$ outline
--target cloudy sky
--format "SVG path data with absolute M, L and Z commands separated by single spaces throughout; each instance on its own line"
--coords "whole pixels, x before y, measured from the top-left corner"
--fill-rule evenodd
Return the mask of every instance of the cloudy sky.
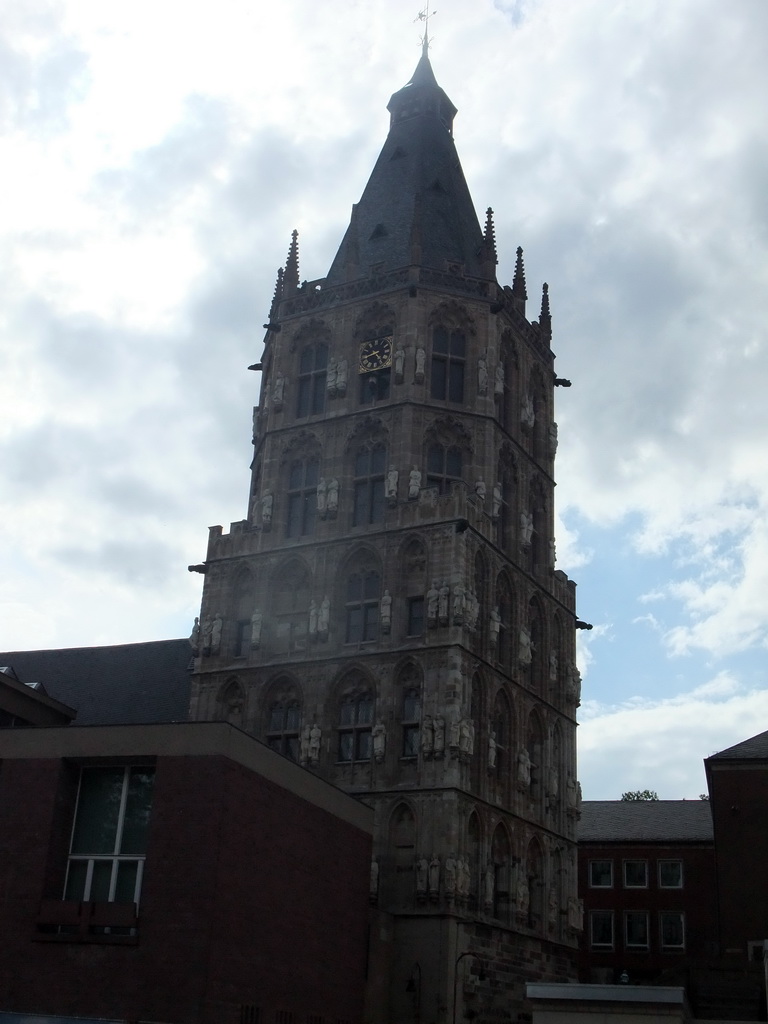
M 302 277 L 324 276 L 387 132 L 389 95 L 408 81 L 419 56 L 418 0 L 220 0 L 193 4 L 175 0 L 0 0 L 0 202 L 1 502 L 3 576 L 0 650 L 91 645 L 186 636 L 200 600 L 200 579 L 185 567 L 204 558 L 208 525 L 240 520 L 246 511 L 251 415 L 259 379 L 245 367 L 259 358 L 276 269 L 284 260 L 292 228 L 300 230 Z M 766 316 L 768 273 L 768 4 L 763 0 L 437 0 L 431 57 L 438 80 L 458 107 L 456 141 L 477 207 L 495 209 L 501 282 L 510 283 L 516 245 L 524 247 L 530 295 L 550 282 L 558 372 L 574 381 L 558 398 L 558 565 L 578 581 L 579 612 L 595 629 L 580 636 L 584 683 L 579 767 L 586 798 L 612 798 L 629 788 L 654 788 L 665 798 L 695 798 L 705 787 L 701 758 L 768 728 L 768 506 Z

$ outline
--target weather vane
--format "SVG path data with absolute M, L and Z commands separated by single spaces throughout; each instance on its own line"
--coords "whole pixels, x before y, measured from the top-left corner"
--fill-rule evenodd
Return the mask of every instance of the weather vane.
M 419 12 L 415 21 L 419 21 L 424 23 L 424 34 L 421 40 L 423 52 L 426 56 L 429 46 L 429 19 L 437 13 L 437 11 L 430 11 L 430 2 L 427 0 L 425 7 Z

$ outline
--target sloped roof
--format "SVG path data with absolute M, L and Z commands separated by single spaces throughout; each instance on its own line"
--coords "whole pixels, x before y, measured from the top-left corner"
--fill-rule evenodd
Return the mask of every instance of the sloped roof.
M 713 829 L 709 800 L 671 801 L 583 801 L 578 831 L 578 842 L 684 842 L 713 840 Z
M 763 760 L 768 759 L 768 731 L 756 735 L 733 746 L 715 754 L 706 760 L 732 759 L 739 760 Z
M 184 721 L 188 718 L 192 653 L 187 639 L 97 647 L 88 647 L 0 653 L 0 664 L 11 667 L 18 678 L 26 683 L 41 682 L 47 695 L 77 710 L 76 725 L 129 724 Z

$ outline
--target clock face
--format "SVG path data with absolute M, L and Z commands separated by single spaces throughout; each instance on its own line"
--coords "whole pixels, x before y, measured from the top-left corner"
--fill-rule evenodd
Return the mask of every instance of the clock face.
M 390 366 L 392 361 L 392 335 L 363 342 L 360 346 L 359 355 L 359 373 L 367 372 L 381 369 Z

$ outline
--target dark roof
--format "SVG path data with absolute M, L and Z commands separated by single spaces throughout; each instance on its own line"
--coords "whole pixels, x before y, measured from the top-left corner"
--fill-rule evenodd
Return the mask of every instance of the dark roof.
M 423 55 L 410 82 L 391 97 L 388 107 L 392 115 L 389 134 L 359 203 L 354 207 L 351 223 L 327 276 L 328 284 L 347 281 L 349 268 L 358 268 L 363 275 L 375 263 L 385 272 L 415 264 L 445 272 L 447 262 L 463 265 L 466 276 L 488 278 L 483 251 L 483 235 L 457 154 L 451 132 L 456 108 L 436 81 L 428 57 Z
M 578 842 L 662 842 L 713 841 L 713 832 L 710 805 L 707 800 L 666 801 L 584 801 L 578 829 Z
M 187 639 L 98 647 L 89 647 L 0 653 L 0 664 L 11 667 L 24 683 L 41 682 L 47 695 L 77 710 L 75 722 L 79 725 L 106 724 L 143 724 L 157 722 L 185 721 L 188 717 L 192 652 Z
M 768 731 L 756 735 L 733 746 L 715 754 L 706 760 L 732 759 L 739 760 L 763 760 L 768 759 Z

